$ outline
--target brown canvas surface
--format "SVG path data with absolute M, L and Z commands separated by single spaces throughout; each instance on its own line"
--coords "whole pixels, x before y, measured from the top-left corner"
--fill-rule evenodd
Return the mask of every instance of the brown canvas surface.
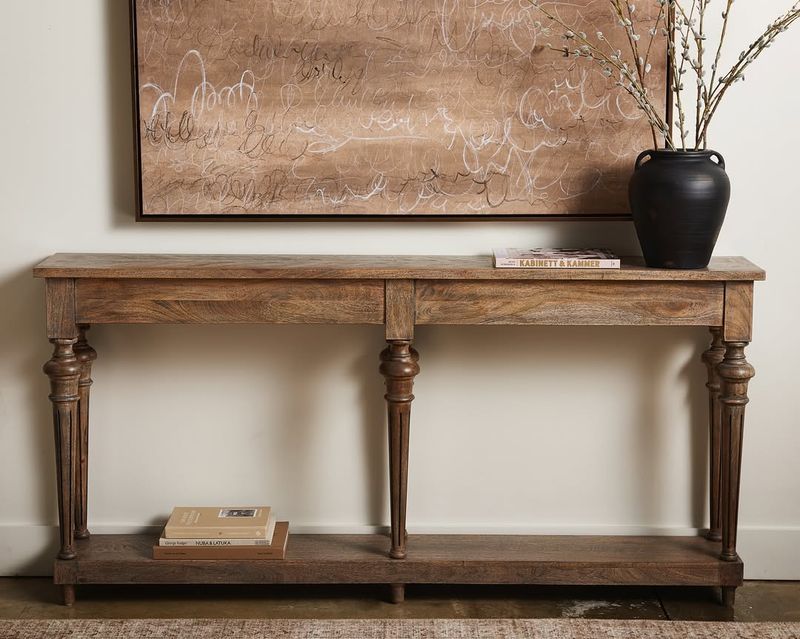
M 294 214 L 440 216 L 459 215 L 618 214 L 627 212 L 627 182 L 637 153 L 654 146 L 646 122 L 631 100 L 599 66 L 552 51 L 547 45 L 563 46 L 560 28 L 547 33 L 548 20 L 526 0 L 487 2 L 481 0 L 184 0 L 135 0 L 142 207 L 144 217 L 165 214 L 288 215 Z M 628 46 L 605 1 L 551 2 L 550 7 L 578 31 L 604 31 L 614 49 Z M 664 95 L 665 57 L 656 45 L 650 77 L 654 95 Z M 656 15 L 656 0 L 637 2 L 638 18 Z

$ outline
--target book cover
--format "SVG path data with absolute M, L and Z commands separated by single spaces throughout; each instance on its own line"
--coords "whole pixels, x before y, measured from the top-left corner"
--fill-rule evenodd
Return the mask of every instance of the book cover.
M 495 267 L 500 268 L 560 269 L 619 269 L 621 265 L 620 258 L 607 249 L 573 249 L 551 248 L 535 248 L 531 249 L 494 249 L 494 256 Z
M 176 560 L 186 559 L 197 560 L 280 560 L 285 558 L 288 541 L 289 522 L 276 522 L 273 543 L 269 546 L 226 546 L 218 547 L 202 546 L 190 547 L 184 546 L 176 547 L 153 545 L 153 559 Z
M 189 547 L 197 547 L 202 546 L 209 547 L 232 546 L 270 546 L 272 543 L 276 522 L 274 515 L 270 514 L 265 537 L 263 538 L 233 538 L 225 537 L 193 538 L 167 538 L 162 535 L 159 541 L 159 546 L 178 547 L 184 546 Z
M 270 507 L 261 506 L 257 507 L 175 507 L 165 527 L 163 536 L 168 539 L 181 538 L 186 539 L 209 538 L 266 538 L 268 524 L 271 511 Z

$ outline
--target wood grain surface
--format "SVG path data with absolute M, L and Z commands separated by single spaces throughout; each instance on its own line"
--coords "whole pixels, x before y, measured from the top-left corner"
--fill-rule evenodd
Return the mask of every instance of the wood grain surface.
M 624 257 L 622 269 L 542 269 L 496 269 L 490 255 L 469 256 L 401 255 L 397 256 L 367 255 L 231 255 L 59 253 L 45 259 L 33 269 L 35 277 L 66 278 L 140 279 L 145 278 L 196 279 L 217 278 L 256 279 L 396 279 L 605 280 L 661 281 L 666 280 L 691 281 L 756 281 L 765 279 L 765 272 L 744 257 L 714 257 L 706 269 L 688 270 L 656 269 L 645 267 L 641 258 Z
M 60 527 L 60 550 L 55 575 L 67 604 L 74 601 L 77 583 L 389 583 L 394 601 L 402 601 L 406 583 L 493 583 L 645 585 L 722 585 L 723 601 L 731 606 L 743 569 L 736 547 L 744 417 L 748 383 L 755 372 L 743 355 L 752 330 L 753 281 L 765 279 L 765 272 L 742 257 L 716 258 L 702 270 L 663 270 L 646 268 L 629 258 L 620 270 L 529 270 L 495 269 L 489 256 L 325 256 L 58 254 L 44 260 L 33 272 L 46 279 L 47 331 L 55 352 L 44 368 L 51 381 Z M 385 324 L 388 345 L 379 358 L 386 385 L 389 444 L 391 536 L 292 536 L 285 561 L 156 561 L 150 558 L 151 536 L 88 536 L 86 502 L 89 386 L 94 353 L 85 338 L 89 324 L 120 323 L 346 323 Z M 710 395 L 712 538 L 640 537 L 406 536 L 410 416 L 419 357 L 411 342 L 417 324 L 696 325 L 711 327 L 714 341 L 705 354 Z
M 90 390 L 93 383 L 91 375 L 93 364 L 97 357 L 95 349 L 89 345 L 86 335 L 88 327 L 81 325 L 79 338 L 73 349 L 77 361 L 81 368 L 78 389 L 78 409 L 77 432 L 74 440 L 75 444 L 76 470 L 74 486 L 75 518 L 75 537 L 81 539 L 89 536 L 88 523 L 88 471 Z
M 80 323 L 299 323 L 380 324 L 384 323 L 384 282 L 379 280 L 244 280 L 240 281 L 214 280 L 133 280 L 77 279 L 77 318 Z
M 753 282 L 730 282 L 726 285 L 725 302 L 725 315 L 723 335 L 725 341 L 738 341 L 749 342 L 752 337 L 753 309 L 753 301 L 754 289 Z
M 111 583 L 433 583 L 631 585 L 742 585 L 742 565 L 740 561 L 725 562 L 718 559 L 719 545 L 699 537 L 458 535 L 410 535 L 406 559 L 398 561 L 387 557 L 385 535 L 290 535 L 286 558 L 280 561 L 155 560 L 151 558 L 155 537 L 150 535 L 96 535 L 89 539 L 77 541 L 78 557 L 72 561 L 56 561 L 55 580 L 56 584 Z
M 416 317 L 417 324 L 560 325 L 687 325 L 710 326 L 721 324 L 725 284 L 719 282 L 640 282 L 608 281 L 599 282 L 561 281 L 520 282 L 514 281 L 426 281 L 417 284 Z
M 412 340 L 414 335 L 415 315 L 415 282 L 411 280 L 386 280 L 385 319 L 386 324 L 385 333 L 387 340 Z
M 45 298 L 46 308 L 46 325 L 47 335 L 49 339 L 59 338 L 66 339 L 78 338 L 79 328 L 76 321 L 75 294 L 75 280 L 64 278 L 48 278 L 45 283 L 46 294 Z
M 637 153 L 654 145 L 645 119 L 631 98 L 597 65 L 581 64 L 557 50 L 564 46 L 559 29 L 551 29 L 546 18 L 529 2 L 406 0 L 214 0 L 174 2 L 134 0 L 136 79 L 143 218 L 165 215 L 281 215 L 460 216 L 562 214 L 627 214 L 627 183 Z M 592 0 L 545 3 L 577 31 L 604 32 L 611 49 L 627 47 L 626 34 L 608 9 Z M 666 96 L 666 39 L 659 34 L 649 54 L 647 83 L 655 96 Z M 659 10 L 656 0 L 641 0 L 636 7 L 637 23 L 644 33 Z

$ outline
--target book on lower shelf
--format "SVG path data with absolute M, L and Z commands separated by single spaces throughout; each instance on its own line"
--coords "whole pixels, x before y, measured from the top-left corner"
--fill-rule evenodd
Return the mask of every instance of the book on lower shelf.
M 220 507 L 175 507 L 170 516 L 164 529 L 163 538 L 168 539 L 211 539 L 215 538 L 266 539 L 273 519 L 270 506 Z
M 289 521 L 280 521 L 275 523 L 271 544 L 267 545 L 214 545 L 170 546 L 154 545 L 153 550 L 153 559 L 235 560 L 281 560 L 285 558 L 288 541 Z M 237 542 L 242 540 L 236 539 Z
M 619 269 L 621 265 L 620 258 L 607 249 L 579 249 L 545 248 L 519 249 L 507 248 L 494 250 L 494 264 L 496 268 L 545 269 Z
M 172 547 L 213 547 L 236 546 L 271 546 L 276 524 L 274 513 L 270 513 L 265 533 L 263 537 L 253 537 L 245 538 L 222 536 L 216 536 L 192 538 L 170 538 L 166 536 L 166 528 L 159 540 L 159 546 Z

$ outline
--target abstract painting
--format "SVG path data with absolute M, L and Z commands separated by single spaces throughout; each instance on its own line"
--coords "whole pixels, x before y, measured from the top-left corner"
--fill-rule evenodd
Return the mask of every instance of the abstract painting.
M 628 213 L 627 184 L 636 154 L 654 146 L 647 121 L 614 78 L 564 52 L 560 32 L 527 0 L 132 0 L 138 179 L 137 219 L 258 218 L 529 218 L 539 216 L 623 216 Z M 610 47 L 626 47 L 625 32 L 616 25 L 607 0 L 577 0 L 547 3 L 575 32 L 604 31 Z M 651 90 L 665 95 L 665 44 L 652 55 Z M 658 2 L 637 2 L 637 15 L 656 16 Z

